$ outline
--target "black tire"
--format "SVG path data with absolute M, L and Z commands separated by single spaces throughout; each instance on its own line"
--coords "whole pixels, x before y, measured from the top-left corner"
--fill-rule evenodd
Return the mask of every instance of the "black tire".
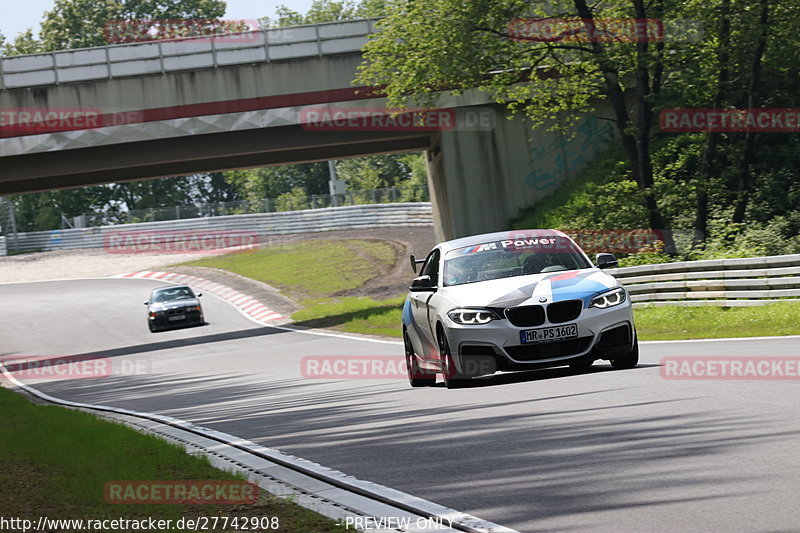
M 439 332 L 438 339 L 440 354 L 442 361 L 442 372 L 445 385 L 448 389 L 453 389 L 463 385 L 468 379 L 457 373 L 448 342 L 443 332 Z
M 148 320 L 148 326 L 149 330 L 151 333 L 155 333 L 156 331 L 151 321 L 150 323 Z
M 638 363 L 639 359 L 638 338 L 635 337 L 633 349 L 629 352 L 610 361 L 612 367 L 616 370 L 621 370 L 634 368 Z
M 413 387 L 423 387 L 436 385 L 436 374 L 424 371 L 420 368 L 411 343 L 406 332 L 403 335 L 407 373 L 410 385 Z
M 569 364 L 569 367 L 574 370 L 584 370 L 591 367 L 595 360 L 590 359 L 588 360 L 583 360 L 575 362 Z

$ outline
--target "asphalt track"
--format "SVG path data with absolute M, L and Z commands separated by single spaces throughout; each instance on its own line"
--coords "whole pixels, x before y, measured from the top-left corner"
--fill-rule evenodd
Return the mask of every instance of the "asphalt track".
M 800 530 L 800 452 L 799 382 L 786 380 L 711 381 L 669 380 L 662 378 L 660 360 L 670 356 L 798 356 L 800 338 L 644 344 L 639 368 L 619 372 L 600 362 L 586 373 L 557 369 L 502 375 L 465 389 L 412 389 L 402 380 L 328 380 L 303 378 L 300 370 L 302 357 L 322 355 L 388 355 L 402 352 L 399 345 L 281 330 L 254 324 L 228 304 L 209 294 L 203 298 L 208 326 L 151 334 L 146 330 L 143 301 L 158 282 L 148 280 L 102 279 L 0 285 L 0 355 L 52 356 L 99 355 L 112 359 L 116 374 L 101 379 L 25 380 L 40 390 L 60 398 L 169 415 L 216 429 L 526 532 L 547 531 L 653 531 L 776 532 Z

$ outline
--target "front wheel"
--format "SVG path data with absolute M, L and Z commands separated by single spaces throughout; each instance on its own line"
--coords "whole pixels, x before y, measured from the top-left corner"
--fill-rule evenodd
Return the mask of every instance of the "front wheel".
M 611 366 L 616 370 L 620 370 L 634 368 L 638 363 L 639 359 L 638 338 L 634 337 L 634 342 L 633 349 L 629 352 L 610 361 Z
M 407 371 L 409 382 L 412 387 L 422 387 L 435 385 L 436 381 L 436 377 L 435 373 L 426 372 L 421 369 L 413 350 L 413 346 L 410 341 L 408 334 L 404 331 L 403 336 L 405 351 L 405 356 Z
M 450 350 L 449 344 L 443 332 L 439 336 L 438 343 L 439 341 L 440 356 L 442 363 L 442 370 L 445 386 L 449 389 L 457 388 L 461 385 L 463 385 L 466 380 L 463 376 L 458 373 Z

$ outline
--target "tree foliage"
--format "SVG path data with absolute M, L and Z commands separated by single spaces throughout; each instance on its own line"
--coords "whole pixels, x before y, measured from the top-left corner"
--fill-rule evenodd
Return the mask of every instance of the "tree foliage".
M 661 109 L 672 107 L 789 107 L 797 89 L 799 5 L 793 0 L 604 0 L 589 3 L 584 0 L 431 0 L 424 2 L 409 1 L 395 7 L 391 15 L 381 23 L 381 31 L 368 43 L 358 80 L 366 85 L 383 86 L 391 105 L 432 104 L 440 92 L 479 88 L 514 112 L 524 113 L 536 126 L 564 127 L 602 100 L 611 105 L 625 165 L 617 167 L 616 182 L 603 184 L 605 193 L 615 189 L 622 205 L 630 206 L 630 199 L 638 200 L 637 223 L 662 230 L 674 224 L 708 227 L 708 216 L 697 216 L 701 208 L 715 214 L 736 201 L 739 213 L 754 211 L 763 176 L 796 175 L 792 156 L 777 161 L 767 156 L 778 147 L 795 143 L 789 134 L 671 134 L 660 133 L 656 119 Z M 659 19 L 665 21 L 666 38 L 621 40 L 567 38 L 524 40 L 515 21 L 530 19 L 580 20 L 580 32 L 593 32 L 608 19 Z M 692 209 L 676 208 L 671 191 L 677 190 L 686 198 L 698 197 Z M 586 223 L 608 224 L 614 212 Z M 728 220 L 738 222 L 743 219 L 727 209 Z M 700 230 L 702 243 L 707 230 Z
M 154 20 L 209 19 L 219 18 L 225 15 L 226 3 L 222 0 L 56 0 L 54 8 L 46 12 L 41 29 L 41 41 L 45 50 L 60 50 L 108 45 L 106 26 L 119 21 Z

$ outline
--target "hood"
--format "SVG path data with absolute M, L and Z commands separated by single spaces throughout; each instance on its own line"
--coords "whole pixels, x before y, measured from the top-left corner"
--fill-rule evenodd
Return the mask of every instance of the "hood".
M 200 304 L 199 300 L 195 298 L 190 299 L 170 301 L 164 302 L 154 303 L 150 305 L 150 310 L 156 312 L 172 309 L 183 308 L 188 307 L 199 306 Z
M 620 285 L 616 279 L 596 268 L 520 276 L 471 283 L 442 288 L 442 293 L 453 300 L 460 306 L 498 307 L 502 308 L 579 299 L 583 300 L 587 308 L 593 296 Z M 547 301 L 540 301 L 543 297 Z

